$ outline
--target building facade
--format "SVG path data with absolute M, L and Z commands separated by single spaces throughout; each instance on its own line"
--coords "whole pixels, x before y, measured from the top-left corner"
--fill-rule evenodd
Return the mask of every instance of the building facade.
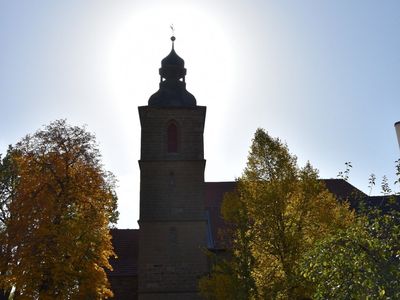
M 139 107 L 141 128 L 140 189 L 140 202 L 138 276 L 138 289 L 139 299 L 147 300 L 154 299 L 199 299 L 197 280 L 207 272 L 207 261 L 204 251 L 207 245 L 206 229 L 207 225 L 204 209 L 204 173 L 205 165 L 203 145 L 203 136 L 206 108 L 197 105 L 195 97 L 186 90 L 184 61 L 174 51 L 174 37 L 172 37 L 172 49 L 169 55 L 162 60 L 162 65 L 159 70 L 160 78 L 160 88 L 149 100 L 148 105 Z

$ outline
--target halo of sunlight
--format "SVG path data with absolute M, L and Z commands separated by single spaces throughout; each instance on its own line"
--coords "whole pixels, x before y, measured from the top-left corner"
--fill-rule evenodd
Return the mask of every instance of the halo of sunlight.
M 110 34 L 109 49 L 104 49 L 107 59 L 104 72 L 107 76 L 104 80 L 113 109 L 117 116 L 120 130 L 117 134 L 125 139 L 126 146 L 130 151 L 130 155 L 126 164 L 131 170 L 119 175 L 119 185 L 118 192 L 120 199 L 130 199 L 134 201 L 120 202 L 120 211 L 130 211 L 129 217 L 122 212 L 119 224 L 124 227 L 130 222 L 139 218 L 137 209 L 138 203 L 135 193 L 139 188 L 139 171 L 134 162 L 140 157 L 140 127 L 137 112 L 137 106 L 146 105 L 150 96 L 157 91 L 160 78 L 158 72 L 163 58 L 168 55 L 171 49 L 171 23 L 175 28 L 175 51 L 185 60 L 187 89 L 196 97 L 198 105 L 208 105 L 212 103 L 214 113 L 224 110 L 234 89 L 234 50 L 238 47 L 233 47 L 230 39 L 233 35 L 227 21 L 209 11 L 205 11 L 192 4 L 174 4 L 170 2 L 164 5 L 146 6 L 126 14 L 127 18 L 119 20 L 119 24 L 113 26 L 115 32 Z M 208 127 L 215 129 L 219 126 L 223 126 L 225 114 L 218 114 L 218 118 L 208 118 Z
M 231 91 L 234 84 L 234 67 L 233 48 L 228 37 L 233 35 L 227 33 L 221 24 L 222 19 L 193 5 L 180 4 L 176 5 L 169 3 L 164 5 L 151 6 L 133 13 L 129 19 L 121 20 L 113 39 L 110 43 L 108 66 L 108 82 L 110 94 L 122 118 L 127 117 L 132 119 L 132 113 L 138 105 L 146 105 L 150 95 L 157 91 L 159 78 L 158 69 L 162 58 L 169 54 L 171 47 L 171 33 L 170 25 L 174 23 L 176 39 L 175 48 L 177 52 L 185 61 L 185 66 L 188 70 L 187 77 L 187 89 L 196 96 L 199 105 L 207 105 L 207 101 L 228 97 L 227 91 Z M 216 76 L 216 70 L 220 70 L 221 75 Z

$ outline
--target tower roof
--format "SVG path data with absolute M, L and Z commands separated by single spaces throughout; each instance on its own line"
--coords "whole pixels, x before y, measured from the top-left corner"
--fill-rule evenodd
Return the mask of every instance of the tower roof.
M 163 69 L 164 68 L 170 66 L 174 66 L 184 68 L 184 60 L 180 57 L 177 54 L 174 49 L 172 49 L 169 55 L 163 59 L 161 63 Z
M 168 56 L 165 57 L 161 62 L 162 69 L 163 68 L 165 68 L 169 66 L 173 66 L 177 67 L 184 68 L 184 60 L 180 57 L 177 54 L 174 49 L 174 47 L 172 47 L 171 51 Z
M 168 56 L 163 59 L 161 63 L 162 67 L 173 66 L 184 68 L 184 60 L 180 57 L 177 54 L 174 49 L 174 43 L 176 39 L 174 35 L 171 38 L 172 43 L 172 47 L 171 51 Z M 174 28 L 172 27 L 171 27 L 172 29 Z
M 158 91 L 150 97 L 148 104 L 149 106 L 168 107 L 191 107 L 196 106 L 196 100 L 194 96 L 186 90 L 186 85 L 185 80 L 186 70 L 184 66 L 184 60 L 175 52 L 174 45 L 175 37 L 171 36 L 172 48 L 169 54 L 161 62 L 161 68 L 159 69 L 160 79 L 160 87 Z

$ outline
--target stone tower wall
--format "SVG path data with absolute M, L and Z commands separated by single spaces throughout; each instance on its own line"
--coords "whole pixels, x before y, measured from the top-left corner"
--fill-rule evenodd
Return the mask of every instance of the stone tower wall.
M 197 279 L 207 272 L 207 261 L 204 251 L 206 244 L 206 223 L 204 209 L 204 172 L 205 164 L 203 148 L 203 134 L 206 108 L 198 106 L 187 108 L 165 108 L 144 106 L 138 108 L 142 127 L 140 170 L 141 170 L 140 203 L 139 278 L 139 299 L 198 299 Z M 167 127 L 172 122 L 177 125 L 178 131 L 178 151 L 174 153 L 167 153 Z

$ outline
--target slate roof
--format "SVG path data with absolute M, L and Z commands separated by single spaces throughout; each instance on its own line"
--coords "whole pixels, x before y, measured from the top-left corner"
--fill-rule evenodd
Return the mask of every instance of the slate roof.
M 223 235 L 227 228 L 227 225 L 224 221 L 221 215 L 221 207 L 224 195 L 227 192 L 233 191 L 236 187 L 236 181 L 231 182 L 205 182 L 205 207 L 209 223 L 209 233 L 211 240 L 211 245 L 208 247 L 216 250 L 226 248 L 228 241 Z M 344 201 L 350 200 L 352 207 L 357 206 L 356 194 L 360 198 L 364 198 L 368 196 L 343 179 L 323 179 L 324 182 L 328 190 L 332 193 L 336 195 L 336 197 Z
M 212 249 L 221 249 L 226 247 L 226 239 L 223 235 L 223 231 L 227 226 L 221 215 L 221 206 L 223 199 L 225 193 L 233 191 L 236 187 L 236 182 L 205 182 L 205 208 L 208 220 L 208 226 L 209 228 L 208 232 L 211 243 L 208 247 Z
M 367 195 L 346 181 L 342 179 L 322 179 L 326 186 L 326 188 L 338 198 L 342 200 L 354 198 L 355 195 L 359 195 L 363 197 L 366 197 Z
M 332 193 L 340 200 L 345 200 L 349 201 L 351 207 L 360 212 L 363 206 L 370 208 L 378 208 L 384 212 L 388 212 L 389 209 L 400 211 L 400 195 L 376 196 L 369 196 L 358 189 L 346 181 L 342 179 L 324 179 L 327 189 Z
M 138 256 L 139 234 L 139 229 L 111 229 L 112 241 L 117 258 L 110 259 L 110 263 L 113 268 L 113 272 L 108 272 L 109 276 L 117 277 L 120 276 L 136 276 L 138 267 Z

